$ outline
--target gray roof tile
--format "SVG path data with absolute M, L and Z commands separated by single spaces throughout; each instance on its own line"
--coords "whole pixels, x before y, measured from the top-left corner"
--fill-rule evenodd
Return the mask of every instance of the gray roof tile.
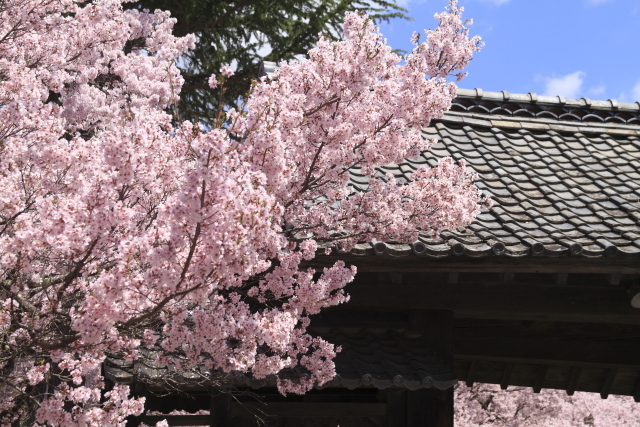
M 457 380 L 455 375 L 442 361 L 421 337 L 412 338 L 390 330 L 383 333 L 374 333 L 365 329 L 355 333 L 338 329 L 321 333 L 322 337 L 333 344 L 341 346 L 342 350 L 335 358 L 337 377 L 322 387 L 343 386 L 350 388 L 370 386 L 382 389 L 393 387 L 401 387 L 413 390 L 421 388 L 432 388 L 446 389 L 454 386 Z
M 394 388 L 405 388 L 411 390 L 426 388 L 449 389 L 457 383 L 457 378 L 425 341 L 421 336 L 410 337 L 391 330 L 376 333 L 366 330 L 354 332 L 338 329 L 330 331 L 315 331 L 326 340 L 343 348 L 334 359 L 336 367 L 336 375 L 333 380 L 316 388 L 335 387 L 345 387 L 351 389 L 359 387 L 374 387 L 379 389 Z M 179 370 L 160 367 L 155 363 L 156 352 L 142 349 L 140 358 L 135 361 L 130 361 L 117 356 L 109 356 L 104 363 L 105 377 L 114 382 L 130 384 L 135 381 L 151 382 L 169 378 L 179 384 L 218 385 L 222 384 L 232 387 L 248 386 L 254 388 L 276 385 L 276 376 L 270 376 L 265 379 L 256 379 L 249 375 L 238 372 L 227 374 L 220 372 L 210 372 L 203 367 L 197 367 L 191 370 Z
M 640 104 L 619 103 L 616 110 L 609 101 L 586 104 L 584 100 L 563 100 L 558 97 L 538 97 L 537 103 L 530 103 L 530 96 L 511 95 L 510 101 L 504 101 L 502 93 L 481 92 L 460 90 L 451 111 L 424 132 L 425 137 L 439 139 L 433 150 L 422 154 L 419 162 L 403 162 L 400 167 L 390 165 L 384 169 L 405 178 L 422 163 L 434 165 L 438 158 L 446 156 L 467 160 L 467 165 L 479 175 L 478 187 L 493 198 L 494 206 L 490 212 L 481 214 L 466 230 L 466 234 L 443 232 L 444 242 L 419 254 L 426 256 L 455 256 L 445 248 L 456 246 L 459 256 L 496 256 L 490 247 L 497 242 L 506 245 L 505 256 L 597 256 L 640 257 L 640 126 Z M 366 178 L 351 174 L 357 188 L 366 185 Z

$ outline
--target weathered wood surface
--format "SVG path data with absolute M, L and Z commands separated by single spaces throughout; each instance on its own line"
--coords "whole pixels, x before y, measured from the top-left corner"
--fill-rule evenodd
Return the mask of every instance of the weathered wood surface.
M 426 426 L 431 427 L 454 427 L 454 403 L 453 388 L 447 390 L 429 389 L 416 390 L 408 393 L 407 415 L 408 419 L 407 426 L 416 427 Z M 441 358 L 447 366 L 453 368 L 454 356 L 454 313 L 449 310 L 411 310 L 410 315 L 410 330 L 420 333 Z
M 640 395 L 640 325 L 607 323 L 516 320 L 492 319 L 454 318 L 453 324 L 454 370 L 460 379 L 470 384 L 480 382 L 531 387 L 536 391 L 545 388 L 586 391 L 609 394 Z M 312 327 L 369 328 L 384 328 L 386 324 L 394 324 L 393 328 L 429 335 L 427 328 L 418 328 L 419 320 L 416 311 L 381 311 L 363 308 L 357 309 L 348 304 L 324 312 L 321 318 L 312 320 Z M 436 319 L 429 322 L 436 331 L 444 326 Z M 443 338 L 435 336 L 430 344 L 435 345 Z M 446 354 L 440 347 L 439 353 Z
M 640 326 L 632 325 L 549 322 L 524 322 L 497 320 L 456 319 L 454 328 L 455 356 L 454 370 L 460 379 L 470 384 L 480 382 L 530 387 L 537 392 L 544 388 L 564 389 L 571 394 L 576 391 L 599 392 L 604 399 L 610 394 L 630 395 L 640 400 L 640 373 Z
M 231 404 L 231 397 L 227 394 L 211 394 L 210 403 L 209 427 L 223 427 L 229 425 L 229 416 Z
M 341 260 L 350 265 L 356 265 L 359 272 L 398 272 L 402 273 L 415 272 L 492 272 L 503 273 L 507 272 L 552 273 L 586 273 L 609 274 L 640 274 L 640 264 L 637 259 L 568 257 L 553 258 L 549 257 L 526 257 L 514 258 L 505 256 L 476 258 L 462 257 L 435 258 L 415 256 L 361 256 L 346 254 L 336 254 L 327 256 L 321 254 L 304 265 L 308 267 L 322 268 L 332 265 L 337 261 Z
M 636 366 L 640 369 L 640 326 L 632 325 L 548 322 L 527 322 L 488 320 L 456 319 L 454 331 L 455 352 L 457 356 L 465 356 L 479 358 L 511 357 L 524 360 L 591 364 L 601 366 Z
M 583 286 L 550 284 L 510 283 L 498 282 L 488 283 L 479 275 L 477 283 L 462 283 L 452 284 L 423 279 L 422 274 L 403 274 L 402 284 L 395 284 L 385 278 L 386 273 L 357 275 L 355 282 L 347 285 L 346 290 L 351 296 L 349 307 L 355 309 L 408 310 L 424 310 L 437 309 L 452 310 L 457 318 L 535 320 L 593 323 L 612 323 L 640 325 L 640 310 L 632 308 L 630 304 L 630 297 L 623 286 L 604 286 L 588 284 Z
M 457 318 L 453 321 L 453 342 L 455 355 L 482 358 L 508 357 L 526 360 L 571 363 L 575 362 L 586 364 L 616 366 L 640 366 L 640 325 L 628 324 L 551 322 L 543 321 Z M 407 313 L 352 309 L 348 304 L 327 311 L 320 317 L 314 317 L 311 323 L 312 331 L 330 329 L 334 327 L 357 329 L 361 328 L 374 329 L 391 328 L 401 330 L 413 330 L 417 333 L 422 333 L 415 327 L 415 320 Z M 444 355 L 442 348 L 436 349 L 438 338 L 426 339 L 438 353 Z
M 242 403 L 232 402 L 230 406 L 230 417 L 237 417 L 274 417 L 297 418 L 330 418 L 353 417 L 385 417 L 387 414 L 387 405 L 383 403 L 332 403 L 328 402 L 318 403 L 294 402 L 293 403 L 283 402 L 272 402 L 266 403 L 244 402 Z
M 405 390 L 389 388 L 383 392 L 387 403 L 388 411 L 387 422 L 386 427 L 406 427 L 408 422 L 407 401 L 407 391 Z
M 461 381 L 489 383 L 502 385 L 506 383 L 510 386 L 532 387 L 535 392 L 543 388 L 566 390 L 568 394 L 572 394 L 576 391 L 599 393 L 605 398 L 610 394 L 634 396 L 636 401 L 640 401 L 638 390 L 640 386 L 640 368 L 636 366 L 630 366 L 614 368 L 607 365 L 589 364 L 577 364 L 573 362 L 510 358 L 477 358 L 465 355 L 460 355 L 455 357 L 454 368 Z M 509 369 L 509 380 L 505 382 L 504 372 Z
M 158 422 L 163 420 L 167 420 L 169 426 L 193 426 L 210 425 L 210 415 L 147 415 L 144 422 L 148 425 L 154 425 Z
M 454 427 L 453 412 L 453 406 L 454 400 L 453 389 L 444 390 L 430 389 L 421 389 L 408 393 L 407 402 L 407 427 Z

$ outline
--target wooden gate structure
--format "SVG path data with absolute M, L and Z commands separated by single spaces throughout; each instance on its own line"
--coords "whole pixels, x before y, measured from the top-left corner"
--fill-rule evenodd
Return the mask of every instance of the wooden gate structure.
M 609 394 L 628 395 L 640 402 L 640 103 L 581 100 L 460 89 L 451 110 L 424 131 L 425 137 L 441 141 L 417 159 L 382 168 L 402 181 L 422 164 L 435 165 L 437 158 L 448 156 L 464 161 L 478 173 L 478 186 L 494 199 L 493 207 L 479 215 L 469 227 L 445 231 L 438 237 L 422 236 L 413 245 L 384 242 L 361 242 L 349 253 L 320 254 L 307 265 L 321 269 L 340 259 L 359 267 L 355 282 L 347 286 L 351 302 L 325 311 L 311 321 L 312 331 L 345 348 L 336 362 L 339 375 L 333 382 L 304 396 L 282 398 L 270 384 L 237 375 L 235 387 L 263 397 L 260 404 L 248 393 L 231 400 L 223 395 L 210 397 L 205 387 L 183 386 L 192 396 L 154 397 L 148 379 L 153 377 L 153 366 L 125 366 L 116 359 L 108 359 L 104 372 L 109 380 L 132 383 L 138 394 L 146 394 L 151 409 L 167 412 L 172 409 L 211 409 L 210 415 L 171 417 L 169 425 L 254 426 L 257 410 L 268 426 L 453 426 L 453 387 L 455 380 L 530 387 L 535 391 L 545 388 L 599 393 L 605 399 Z M 355 190 L 366 190 L 367 181 L 353 169 L 350 179 Z

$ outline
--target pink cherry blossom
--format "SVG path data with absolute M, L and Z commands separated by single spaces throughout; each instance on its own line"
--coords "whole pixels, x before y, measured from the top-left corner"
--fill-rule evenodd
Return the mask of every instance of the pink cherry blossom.
M 208 84 L 210 88 L 214 89 L 218 86 L 218 82 L 216 76 L 212 74 L 208 80 Z
M 469 38 L 454 0 L 446 12 L 435 16 L 441 23 L 402 63 L 365 15 L 346 14 L 344 26 L 345 41 L 322 40 L 306 60 L 283 64 L 274 79 L 264 78 L 254 87 L 243 111 L 219 109 L 217 124 L 206 130 L 188 121 L 176 127 L 164 110 L 177 100 L 183 81 L 174 61 L 193 44 L 193 37 L 177 38 L 170 33 L 175 21 L 166 13 L 123 9 L 121 0 L 100 0 L 85 4 L 68 0 L 6 0 L 0 4 L 0 301 L 1 362 L 12 367 L 0 373 L 0 423 L 11 423 L 32 405 L 37 424 L 57 426 L 122 426 L 126 417 L 144 411 L 144 399 L 130 398 L 128 386 L 118 385 L 105 394 L 100 368 L 107 355 L 135 361 L 144 346 L 162 350 L 158 362 L 184 369 L 203 367 L 223 372 L 241 371 L 259 379 L 296 369 L 304 373 L 298 380 L 283 375 L 278 384 L 282 392 L 302 393 L 333 378 L 335 346 L 306 333 L 310 315 L 349 300 L 344 288 L 357 272 L 341 261 L 319 272 L 299 266 L 314 257 L 319 243 L 330 243 L 349 250 L 356 242 L 369 239 L 415 241 L 419 230 L 433 233 L 470 222 L 483 201 L 464 165 L 445 158 L 435 169 L 419 169 L 406 184 L 376 173 L 378 166 L 418 155 L 434 142 L 422 140 L 419 130 L 448 109 L 457 87 L 451 82 L 480 47 L 479 38 Z M 349 185 L 349 173 L 356 168 L 369 179 L 368 191 L 356 192 Z M 220 92 L 233 72 L 227 65 L 208 82 Z
M 224 76 L 228 78 L 234 75 L 234 72 L 230 66 L 230 65 L 227 64 L 220 68 L 220 73 Z
M 471 388 L 461 383 L 456 386 L 455 395 L 455 425 L 461 427 L 478 427 L 482 426 L 517 427 L 525 426 L 540 427 L 579 427 L 590 426 L 594 427 L 629 426 L 640 426 L 640 406 L 629 396 L 613 396 L 603 399 L 596 393 L 577 392 L 570 397 L 564 390 L 543 389 L 538 395 L 526 387 L 510 387 L 502 391 L 498 385 L 484 384 L 476 384 Z

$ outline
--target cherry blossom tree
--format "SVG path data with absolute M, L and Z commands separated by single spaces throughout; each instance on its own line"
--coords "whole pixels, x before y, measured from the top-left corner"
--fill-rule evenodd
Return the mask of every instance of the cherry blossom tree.
M 461 427 L 495 426 L 500 427 L 586 427 L 635 426 L 640 425 L 640 406 L 630 396 L 611 396 L 603 400 L 598 393 L 577 392 L 570 397 L 565 391 L 546 389 L 537 394 L 529 387 L 510 387 L 502 391 L 498 385 L 478 384 L 468 387 L 463 383 L 458 383 L 455 392 L 455 425 Z
M 422 139 L 419 130 L 448 109 L 457 87 L 447 79 L 465 77 L 461 72 L 482 43 L 469 35 L 454 0 L 446 12 L 436 15 L 439 25 L 402 63 L 365 15 L 347 14 L 344 25 L 345 41 L 322 40 L 306 60 L 282 64 L 275 78 L 256 82 L 243 109 L 225 111 L 221 101 L 213 127 L 186 122 L 175 128 L 164 110 L 177 100 L 182 80 L 174 61 L 193 44 L 193 37 L 176 38 L 170 33 L 174 22 L 167 13 L 122 9 L 121 0 L 0 0 L 0 417 L 4 423 L 62 426 L 123 425 L 127 416 L 144 411 L 144 400 L 130 397 L 128 387 L 119 385 L 107 390 L 100 369 L 108 354 L 134 360 L 143 347 L 160 349 L 157 363 L 184 369 L 203 367 L 212 372 L 244 372 L 259 378 L 277 374 L 281 393 L 301 393 L 334 377 L 334 346 L 306 333 L 310 315 L 349 299 L 344 289 L 357 271 L 341 262 L 319 272 L 300 269 L 300 264 L 315 257 L 319 242 L 348 251 L 356 242 L 374 239 L 414 242 L 419 231 L 433 233 L 469 222 L 484 203 L 465 166 L 444 158 L 436 168 L 420 168 L 406 184 L 375 172 L 378 166 L 417 155 L 434 143 Z M 370 178 L 368 191 L 357 192 L 348 186 L 350 171 L 355 167 Z M 225 67 L 208 81 L 222 99 L 231 68 Z

